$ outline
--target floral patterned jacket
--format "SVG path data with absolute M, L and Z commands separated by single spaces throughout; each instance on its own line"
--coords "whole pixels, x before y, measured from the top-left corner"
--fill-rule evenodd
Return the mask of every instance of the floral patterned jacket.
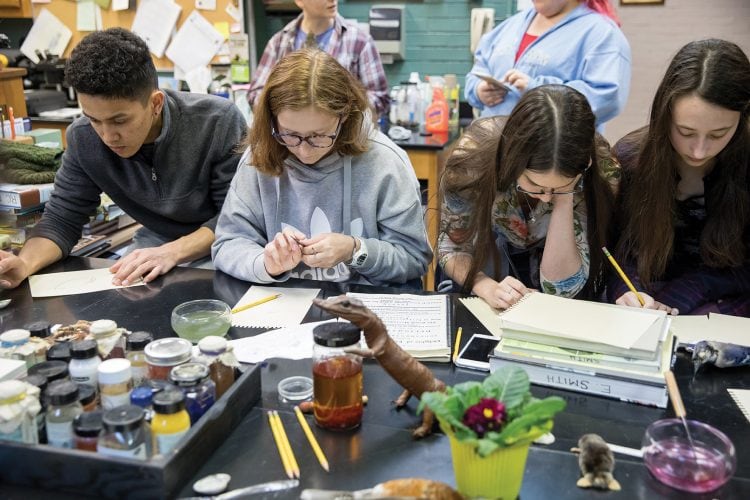
M 590 252 L 587 236 L 587 221 L 586 206 L 583 193 L 574 194 L 574 229 L 576 243 L 582 264 L 578 271 L 570 277 L 555 281 L 545 279 L 540 270 L 541 256 L 551 216 L 553 205 L 539 200 L 526 217 L 521 206 L 523 199 L 519 197 L 514 184 L 508 189 L 503 192 L 497 192 L 493 202 L 492 213 L 492 232 L 508 245 L 510 251 L 538 249 L 539 251 L 530 253 L 532 260 L 530 264 L 532 283 L 524 283 L 540 289 L 546 293 L 568 297 L 574 297 L 584 286 L 589 276 Z M 440 265 L 444 268 L 446 262 L 458 254 L 473 255 L 474 244 L 471 240 L 460 242 L 472 216 L 472 202 L 453 193 L 446 193 L 442 202 L 441 219 L 441 228 L 438 240 L 438 255 Z M 620 177 L 620 165 L 613 159 L 608 159 L 603 166 L 604 174 L 616 192 Z

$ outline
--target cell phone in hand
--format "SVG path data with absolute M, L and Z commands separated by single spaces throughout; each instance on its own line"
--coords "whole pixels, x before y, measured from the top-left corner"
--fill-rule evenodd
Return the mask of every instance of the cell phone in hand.
M 455 362 L 457 366 L 478 370 L 485 371 L 490 371 L 489 357 L 501 339 L 492 335 L 474 334 L 469 340 L 460 352 Z
M 514 87 L 507 83 L 499 81 L 490 75 L 476 72 L 472 72 L 472 74 L 483 80 L 489 84 L 493 87 L 504 90 L 507 92 L 512 92 L 515 90 Z

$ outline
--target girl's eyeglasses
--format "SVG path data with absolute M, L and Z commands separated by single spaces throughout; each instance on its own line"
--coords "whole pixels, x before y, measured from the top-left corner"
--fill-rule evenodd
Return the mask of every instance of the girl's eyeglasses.
M 298 147 L 304 141 L 311 146 L 317 148 L 328 148 L 332 146 L 340 131 L 341 125 L 341 119 L 340 117 L 334 135 L 322 135 L 314 134 L 306 136 L 302 136 L 297 134 L 288 133 L 282 134 L 277 132 L 274 126 L 272 126 L 272 135 L 278 143 L 291 148 Z

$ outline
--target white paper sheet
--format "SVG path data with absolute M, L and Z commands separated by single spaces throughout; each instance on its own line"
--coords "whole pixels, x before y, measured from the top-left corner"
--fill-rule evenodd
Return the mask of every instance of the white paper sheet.
M 672 319 L 672 329 L 677 337 L 680 344 L 694 344 L 699 341 L 704 340 L 723 342 L 746 346 L 750 346 L 750 318 L 739 317 L 710 312 L 709 316 L 698 316 L 678 315 Z
M 141 37 L 147 44 L 151 52 L 158 57 L 163 57 L 166 48 L 173 30 L 176 25 L 181 10 L 181 6 L 171 0 L 141 0 L 138 5 L 131 29 L 135 33 Z
M 195 0 L 195 8 L 201 10 L 208 10 L 215 11 L 217 3 L 216 0 Z
M 208 20 L 197 11 L 193 11 L 179 29 L 166 51 L 166 56 L 184 71 L 189 72 L 196 67 L 208 65 L 219 50 L 224 40 L 224 36 L 214 28 Z
M 211 69 L 207 66 L 198 66 L 187 72 L 183 72 L 182 78 L 187 84 L 191 93 L 202 94 L 207 94 L 209 86 L 211 83 Z M 174 75 L 178 75 L 176 71 Z
M 42 274 L 29 277 L 29 283 L 32 297 L 37 298 L 79 294 L 127 287 L 112 285 L 112 275 L 108 268 L 89 270 Z M 144 285 L 142 281 L 128 286 L 128 287 Z
M 87 32 L 96 31 L 97 28 L 96 13 L 98 6 L 93 0 L 81 0 L 76 5 L 77 9 L 76 24 L 76 30 L 83 32 Z
M 112 5 L 112 9 L 113 11 L 117 11 L 128 10 L 130 5 L 130 0 L 113 0 Z
M 281 294 L 278 298 L 243 311 L 232 314 L 232 326 L 238 327 L 275 328 L 288 327 L 300 325 L 312 303 L 312 299 L 318 295 L 320 289 L 291 288 L 252 286 L 232 308 L 234 309 L 270 295 Z
M 35 63 L 39 63 L 39 58 L 34 51 L 38 50 L 42 53 L 48 52 L 55 55 L 61 56 L 72 36 L 72 31 L 55 16 L 46 9 L 42 9 L 35 20 L 33 25 L 20 49 L 23 54 Z
M 311 358 L 313 347 L 313 331 L 316 326 L 325 323 L 337 321 L 333 320 L 302 324 L 297 326 L 272 330 L 259 335 L 230 341 L 229 344 L 233 346 L 234 353 L 239 361 L 245 363 L 258 363 L 270 358 L 297 359 Z

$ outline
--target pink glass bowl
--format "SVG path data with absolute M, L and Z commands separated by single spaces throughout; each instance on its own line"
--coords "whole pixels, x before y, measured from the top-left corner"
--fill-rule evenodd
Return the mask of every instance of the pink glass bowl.
M 647 429 L 642 442 L 644 462 L 652 474 L 661 482 L 671 487 L 688 492 L 702 493 L 712 491 L 722 486 L 732 477 L 736 468 L 736 459 L 734 446 L 727 436 L 720 431 L 706 424 L 688 419 L 687 424 L 693 443 L 692 447 L 681 418 L 659 420 L 651 424 Z

